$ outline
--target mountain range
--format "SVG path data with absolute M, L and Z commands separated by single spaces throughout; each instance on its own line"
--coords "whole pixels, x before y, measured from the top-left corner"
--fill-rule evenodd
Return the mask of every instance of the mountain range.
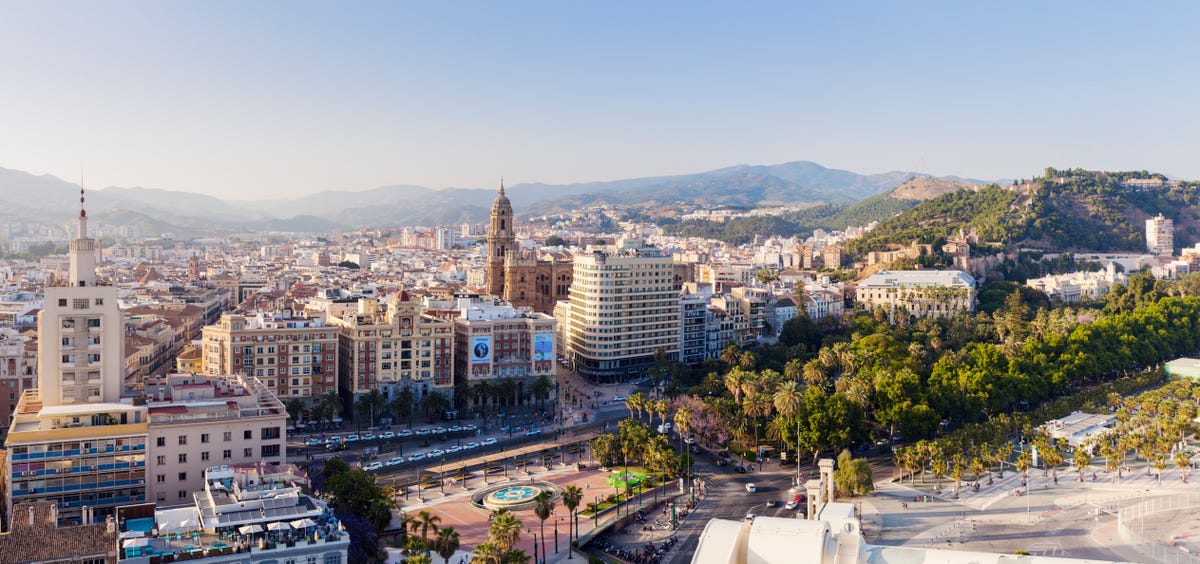
M 110 187 L 87 192 L 91 215 L 101 222 L 138 225 L 146 235 L 171 232 L 179 236 L 213 235 L 238 231 L 277 231 L 318 232 L 367 226 L 436 225 L 485 222 L 496 188 L 450 188 L 437 190 L 416 185 L 391 185 L 360 191 L 325 191 L 296 198 L 233 201 L 190 192 L 142 187 Z M 588 205 L 651 206 L 673 204 L 710 207 L 719 204 L 744 207 L 780 204 L 813 203 L 843 204 L 866 199 L 893 189 L 917 174 L 899 171 L 868 175 L 825 167 L 806 160 L 773 165 L 741 165 L 691 174 L 565 184 L 525 183 L 505 188 L 519 216 L 528 217 L 558 213 Z M 34 223 L 61 224 L 73 216 L 80 186 L 49 175 L 38 176 L 23 171 L 0 168 L 0 221 Z M 984 181 L 942 177 L 947 180 L 978 184 Z

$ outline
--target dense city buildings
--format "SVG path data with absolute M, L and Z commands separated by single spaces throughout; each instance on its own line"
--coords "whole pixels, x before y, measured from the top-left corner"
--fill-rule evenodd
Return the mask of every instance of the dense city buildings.
M 674 267 L 671 255 L 658 249 L 645 246 L 642 241 L 623 239 L 613 245 L 591 245 L 585 252 L 577 253 L 574 262 L 574 278 L 569 300 L 556 306 L 555 317 L 559 320 L 565 360 L 576 371 L 589 376 L 609 378 L 623 376 L 654 366 L 656 355 L 667 361 L 678 361 L 680 352 L 681 334 L 680 294 L 674 283 Z
M 240 374 L 258 378 L 281 399 L 286 400 L 295 398 L 308 401 L 338 388 L 337 359 L 338 330 L 318 318 L 298 317 L 289 312 L 272 313 L 260 312 L 254 315 L 223 314 L 218 323 L 203 329 L 202 371 L 209 376 Z

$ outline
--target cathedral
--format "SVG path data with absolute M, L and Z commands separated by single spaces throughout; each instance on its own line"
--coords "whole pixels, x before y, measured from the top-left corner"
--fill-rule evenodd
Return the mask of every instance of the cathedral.
M 568 299 L 573 276 L 573 257 L 568 253 L 554 253 L 518 249 L 516 245 L 515 227 L 512 207 L 501 182 L 499 193 L 491 206 L 489 227 L 486 239 L 488 256 L 487 265 L 487 292 L 508 301 L 515 307 L 528 307 L 538 312 L 552 315 L 556 301 Z

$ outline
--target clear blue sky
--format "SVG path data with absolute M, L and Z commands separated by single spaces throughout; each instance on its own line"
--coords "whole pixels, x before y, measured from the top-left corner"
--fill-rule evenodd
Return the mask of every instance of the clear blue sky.
M 861 172 L 908 170 L 983 178 L 1030 177 L 1046 166 L 1152 170 L 1199 179 L 1197 98 L 1200 4 L 1193 2 L 797 2 L 765 3 L 581 2 L 50 2 L 0 2 L 0 166 L 77 179 L 82 159 L 88 185 L 156 186 L 242 199 L 397 184 L 490 187 L 503 175 L 509 182 L 571 182 L 700 171 L 735 164 L 808 160 Z

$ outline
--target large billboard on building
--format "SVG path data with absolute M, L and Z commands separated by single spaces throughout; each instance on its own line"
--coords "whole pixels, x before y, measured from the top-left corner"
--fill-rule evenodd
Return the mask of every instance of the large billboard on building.
M 534 348 L 533 361 L 548 361 L 553 359 L 554 352 L 553 339 L 553 334 L 534 334 Z
M 489 335 L 477 335 L 472 337 L 470 353 L 471 364 L 487 364 L 491 363 L 492 357 L 492 337 Z

